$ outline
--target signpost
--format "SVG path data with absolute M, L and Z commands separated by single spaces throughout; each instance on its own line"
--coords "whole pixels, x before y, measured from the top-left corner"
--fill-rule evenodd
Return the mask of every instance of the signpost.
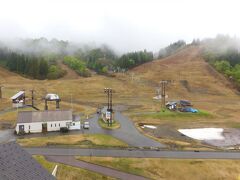
M 106 119 L 110 120 L 111 116 L 111 112 L 109 111 L 107 111 L 106 114 Z

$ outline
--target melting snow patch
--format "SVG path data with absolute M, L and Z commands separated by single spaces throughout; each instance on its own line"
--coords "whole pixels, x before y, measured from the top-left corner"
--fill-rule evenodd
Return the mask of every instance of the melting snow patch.
M 179 129 L 178 131 L 183 134 L 194 139 L 201 140 L 224 140 L 224 136 L 222 135 L 223 131 L 223 129 L 221 128 L 199 128 L 195 129 Z
M 148 128 L 153 129 L 157 129 L 157 127 L 156 126 L 148 125 L 143 125 L 142 128 Z

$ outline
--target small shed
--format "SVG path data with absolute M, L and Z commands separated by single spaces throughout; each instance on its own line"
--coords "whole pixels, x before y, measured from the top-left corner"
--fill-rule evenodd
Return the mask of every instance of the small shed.
M 12 102 L 12 106 L 16 108 L 21 107 L 23 107 L 25 104 L 25 91 L 19 91 L 19 92 L 15 94 L 15 95 L 11 97 Z

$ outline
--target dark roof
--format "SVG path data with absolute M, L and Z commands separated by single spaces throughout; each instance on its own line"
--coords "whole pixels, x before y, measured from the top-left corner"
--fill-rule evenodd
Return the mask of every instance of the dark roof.
M 81 117 L 80 119 L 80 115 L 73 115 L 73 121 L 80 121 Z
M 23 149 L 17 144 L 14 142 L 4 144 L 0 144 L 0 179 L 3 180 L 54 180 L 55 178 L 45 169 Z
M 68 110 L 52 110 L 50 111 L 22 111 L 18 113 L 17 123 L 23 123 L 40 122 L 59 121 L 70 120 L 72 120 L 72 111 Z
M 187 100 L 181 100 L 180 99 L 179 104 L 187 106 L 191 106 L 191 102 Z

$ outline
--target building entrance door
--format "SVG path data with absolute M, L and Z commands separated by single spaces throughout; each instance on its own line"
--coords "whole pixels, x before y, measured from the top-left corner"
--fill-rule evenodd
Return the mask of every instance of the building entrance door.
M 42 132 L 45 133 L 47 132 L 47 123 L 43 123 L 42 126 Z
M 24 133 L 24 125 L 19 125 L 19 132 Z

